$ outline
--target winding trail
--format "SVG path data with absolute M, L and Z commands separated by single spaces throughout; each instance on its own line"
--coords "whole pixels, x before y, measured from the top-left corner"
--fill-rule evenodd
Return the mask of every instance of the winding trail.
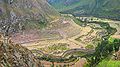
M 89 54 L 94 53 L 95 52 L 94 48 L 93 50 L 89 49 L 91 50 L 87 49 L 78 48 L 74 49 L 73 49 L 65 51 L 62 55 L 63 58 L 66 54 L 71 54 L 75 52 L 83 52 Z
M 64 52 L 61 56 L 61 57 L 65 57 L 65 55 L 74 53 L 75 52 L 83 52 L 89 54 L 91 54 L 95 52 L 94 48 L 93 50 L 91 49 L 87 49 L 77 48 L 75 49 L 71 49 Z M 33 52 L 44 55 L 48 55 L 43 52 L 44 51 L 34 49 L 31 51 L 35 51 Z

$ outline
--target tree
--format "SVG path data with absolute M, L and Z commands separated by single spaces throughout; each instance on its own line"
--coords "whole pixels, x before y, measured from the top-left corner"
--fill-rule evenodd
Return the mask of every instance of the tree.
M 118 51 L 120 46 L 119 44 L 119 40 L 117 39 L 115 39 L 113 44 L 114 44 L 115 51 Z

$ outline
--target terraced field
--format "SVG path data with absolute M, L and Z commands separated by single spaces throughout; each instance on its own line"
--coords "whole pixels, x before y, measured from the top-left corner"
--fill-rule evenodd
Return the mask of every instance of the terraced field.
M 66 18 L 62 18 L 51 22 L 52 23 L 51 26 L 47 29 L 40 31 L 29 31 L 29 33 L 26 32 L 22 35 L 18 34 L 14 35 L 19 37 L 21 38 L 17 38 L 17 39 L 13 37 L 12 39 L 17 43 L 21 43 L 22 45 L 27 47 L 28 48 L 32 50 L 33 49 L 43 49 L 45 48 L 47 49 L 42 51 L 45 53 L 49 53 L 49 54 L 53 53 L 57 53 L 58 51 L 61 53 L 59 54 L 53 54 L 56 55 L 60 55 L 65 51 L 69 49 L 81 48 L 85 48 L 87 45 L 91 45 L 96 44 L 96 43 L 100 41 L 101 37 L 102 36 L 106 35 L 105 31 L 107 30 L 103 29 L 102 28 L 100 25 L 92 23 L 86 24 L 88 25 L 84 27 L 79 25 L 78 25 L 70 18 L 64 19 Z M 59 43 L 65 44 L 69 44 L 65 47 L 68 49 L 64 50 L 59 50 L 54 51 L 46 48 L 49 48 L 47 47 L 52 47 L 50 46 L 61 44 Z M 95 46 L 97 45 L 93 45 Z
M 115 35 L 120 35 L 120 21 L 110 21 L 109 23 L 111 27 L 112 27 L 117 29 L 117 33 L 116 31 Z
M 52 21 L 50 26 L 45 29 L 44 29 L 40 31 L 38 30 L 30 31 L 22 33 L 18 33 L 11 37 L 12 41 L 15 43 L 19 43 L 31 50 L 37 49 L 35 50 L 40 50 L 40 53 L 47 55 L 51 55 L 56 57 L 57 56 L 61 56 L 66 52 L 70 50 L 70 51 L 73 50 L 69 55 L 67 54 L 66 53 L 65 57 L 68 57 L 74 54 L 76 56 L 81 56 L 87 53 L 87 52 L 89 53 L 93 53 L 88 51 L 84 53 L 84 51 L 88 50 L 89 48 L 91 51 L 91 47 L 93 49 L 98 45 L 94 45 L 96 44 L 100 41 L 102 37 L 108 35 L 108 31 L 104 25 L 100 25 L 99 23 L 87 23 L 87 25 L 86 26 L 82 26 L 75 23 L 75 20 L 72 19 L 68 17 L 68 18 L 65 19 L 65 18 L 58 19 L 54 21 Z M 117 32 L 116 33 L 113 37 L 118 37 L 120 35 L 119 32 L 120 31 L 119 28 L 119 24 L 118 22 L 114 23 L 114 26 L 112 22 L 109 22 L 109 23 L 111 27 L 117 28 Z M 57 62 L 54 64 L 59 65 L 63 65 L 63 63 L 57 63 Z M 81 53 L 79 50 L 80 50 L 83 49 L 83 50 Z M 75 64 L 76 66 L 78 62 L 79 64 L 79 61 Z M 44 65 L 44 62 L 47 62 L 47 61 L 44 61 L 43 63 Z M 49 63 L 51 64 L 51 62 L 48 62 Z M 77 48 L 78 49 L 78 53 L 77 50 Z M 108 23 L 108 22 L 104 22 L 107 23 Z M 69 62 L 68 64 L 70 64 Z M 72 65 L 71 67 L 73 67 Z M 16 37 L 18 38 L 15 38 Z
M 68 26 L 60 29 L 57 29 L 57 31 L 56 32 L 60 33 L 61 36 L 62 37 L 62 39 L 56 39 L 52 37 L 51 38 L 53 38 L 53 39 L 50 39 L 50 37 L 48 39 L 44 39 L 43 40 L 41 39 L 41 41 L 39 40 L 39 42 L 37 44 L 27 45 L 27 48 L 28 46 L 32 46 L 33 47 L 33 45 L 38 45 L 37 47 L 40 45 L 40 47 L 43 47 L 41 46 L 43 44 L 43 45 L 46 46 L 46 45 L 44 45 L 44 44 L 47 44 L 50 45 L 50 44 L 57 44 L 57 43 L 68 43 L 70 45 L 69 48 L 75 48 L 78 47 L 78 44 L 80 44 L 82 46 L 82 45 L 84 46 L 83 44 L 78 43 L 76 44 L 76 43 L 74 43 L 74 40 L 76 37 L 86 34 L 86 33 L 84 33 L 85 31 L 81 31 L 82 27 L 79 26 L 75 26 L 76 24 L 74 24 L 73 26 L 71 25 L 71 26 Z M 84 28 L 87 30 L 88 29 L 89 32 L 89 27 Z M 84 34 L 81 34 L 81 33 L 84 33 Z M 38 45 L 38 44 L 40 44 Z M 76 46 L 75 46 L 76 45 Z M 73 47 L 74 46 L 74 47 Z

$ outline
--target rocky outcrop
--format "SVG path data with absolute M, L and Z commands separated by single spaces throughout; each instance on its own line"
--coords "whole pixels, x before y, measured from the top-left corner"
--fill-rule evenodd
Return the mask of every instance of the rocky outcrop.
M 25 19 L 38 20 L 42 20 L 43 19 L 48 21 L 49 20 L 53 19 L 54 18 L 50 16 L 59 16 L 59 13 L 53 8 L 48 4 L 46 0 L 11 0 L 7 3 L 4 3 L 4 0 L 0 0 L 0 13 L 1 11 L 3 15 L 7 14 L 6 11 L 5 5 L 7 4 L 8 5 L 7 9 L 8 8 L 7 10 L 9 10 L 11 18 L 14 19 L 18 19 L 19 18 L 20 19 L 21 18 L 25 20 Z
M 1 27 L 5 26 L 6 24 L 11 23 L 11 29 L 9 29 L 13 32 L 19 32 L 21 28 L 22 31 L 23 29 L 28 30 L 38 29 L 42 28 L 39 26 L 43 26 L 51 21 L 56 19 L 60 17 L 59 13 L 52 7 L 48 3 L 46 0 L 0 0 L 0 33 L 1 31 Z M 9 2 L 4 2 L 7 1 Z
M 40 62 L 32 53 L 31 51 L 26 48 L 21 46 L 22 45 L 17 44 L 13 44 L 9 42 L 8 44 L 5 44 L 2 40 L 1 38 L 0 41 L 1 39 L 0 44 L 0 67 L 41 67 Z

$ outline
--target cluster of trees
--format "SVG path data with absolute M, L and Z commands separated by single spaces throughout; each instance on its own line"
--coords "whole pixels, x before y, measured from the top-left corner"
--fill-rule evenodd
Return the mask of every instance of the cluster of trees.
M 94 67 L 101 61 L 110 55 L 112 55 L 112 53 L 118 51 L 120 47 L 120 39 L 107 39 L 109 40 L 104 40 L 100 43 L 98 45 L 95 50 L 95 52 L 92 56 L 92 57 L 89 58 L 90 64 L 89 65 L 90 67 Z M 111 42 L 111 40 L 112 40 L 112 41 Z
M 77 60 L 77 57 L 75 57 L 72 55 L 71 57 L 67 58 L 61 58 L 63 57 L 59 58 L 52 58 L 51 56 L 47 56 L 37 57 L 41 60 L 45 60 L 48 61 L 52 63 L 50 67 L 55 67 L 54 63 L 55 62 L 63 63 L 67 63 L 72 62 Z M 69 67 L 71 65 L 67 64 L 68 65 L 64 64 L 66 65 L 61 66 L 63 65 L 57 65 L 56 67 Z M 44 66 L 44 65 L 45 64 L 41 65 Z
M 95 51 L 90 57 L 89 55 L 89 59 L 88 59 L 90 63 L 89 65 L 90 67 L 94 67 L 101 61 L 110 55 L 114 52 L 118 51 L 120 46 L 120 39 L 116 39 L 109 37 L 112 35 L 117 31 L 115 28 L 109 27 L 111 26 L 107 23 L 101 22 L 92 22 L 90 23 L 94 23 L 98 24 L 103 28 L 107 30 L 108 35 L 101 37 L 104 39 L 99 43 L 98 44 L 98 45 L 95 50 Z
M 50 56 L 46 56 L 38 57 L 38 59 L 43 60 L 49 61 L 52 62 L 71 62 L 76 60 L 77 58 L 78 57 L 74 57 L 73 54 L 71 57 L 67 58 L 60 57 L 58 58 L 53 57 L 53 58 Z

